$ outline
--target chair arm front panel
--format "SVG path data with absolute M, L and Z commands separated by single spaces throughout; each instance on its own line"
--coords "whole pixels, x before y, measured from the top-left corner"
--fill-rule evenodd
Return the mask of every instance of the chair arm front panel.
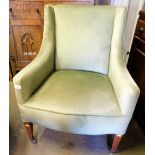
M 18 104 L 24 104 L 29 98 L 32 94 L 41 84 L 48 76 L 54 69 L 54 51 L 55 45 L 54 22 L 54 12 L 52 9 L 52 7 L 46 6 L 45 7 L 45 15 L 44 32 L 42 44 L 38 55 L 37 56 L 32 62 L 17 74 L 16 75 L 13 79 L 17 101 Z M 50 19 L 52 18 L 53 20 Z

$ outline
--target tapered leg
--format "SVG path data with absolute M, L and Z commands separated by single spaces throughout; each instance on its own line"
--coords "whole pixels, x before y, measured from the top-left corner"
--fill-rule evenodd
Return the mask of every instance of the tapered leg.
M 29 122 L 24 122 L 24 125 L 27 132 L 27 134 L 32 143 L 35 144 L 38 142 L 36 140 L 33 136 L 33 123 Z
M 111 136 L 113 135 L 108 135 L 107 141 L 108 147 L 111 152 L 113 152 L 113 153 L 118 151 L 118 147 L 120 142 L 122 138 L 122 135 L 117 135 Z

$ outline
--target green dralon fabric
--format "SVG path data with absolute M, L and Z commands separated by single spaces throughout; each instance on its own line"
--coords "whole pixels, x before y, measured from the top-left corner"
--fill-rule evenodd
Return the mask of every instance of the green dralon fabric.
M 22 106 L 31 108 L 59 113 L 67 114 L 84 115 L 93 115 L 114 116 L 122 116 L 120 108 L 115 96 L 109 77 L 102 74 L 83 71 L 71 71 L 67 70 L 65 71 L 57 71 L 52 74 L 35 93 L 35 94 Z
M 68 5 L 62 6 L 64 5 L 59 5 L 54 7 L 55 12 L 56 28 L 56 50 L 57 48 L 56 57 L 56 70 L 67 69 L 73 69 L 80 70 L 93 71 L 105 74 L 108 74 L 109 64 L 109 60 L 111 41 L 115 16 L 115 12 L 116 8 L 107 6 L 85 6 L 75 5 L 71 7 Z
M 128 125 L 131 118 L 132 117 L 124 116 L 113 116 L 109 117 L 111 116 L 92 115 L 79 115 L 63 114 L 57 113 L 41 110 L 24 107 L 25 106 L 21 105 L 19 107 L 21 115 L 22 121 L 27 122 L 32 122 L 40 125 L 46 128 L 52 129 L 55 130 L 60 131 L 77 134 L 92 135 L 114 134 L 118 134 L 122 135 L 125 134 Z

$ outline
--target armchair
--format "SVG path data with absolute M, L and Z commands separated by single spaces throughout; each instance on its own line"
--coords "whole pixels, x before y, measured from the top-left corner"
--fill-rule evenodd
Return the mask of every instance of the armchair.
M 43 39 L 39 54 L 37 56 L 31 63 L 17 74 L 13 79 L 17 101 L 19 108 L 21 117 L 29 137 L 32 142 L 37 143 L 33 136 L 33 123 L 35 123 L 50 129 L 77 134 L 94 135 L 113 134 L 115 135 L 111 149 L 112 153 L 116 151 L 122 136 L 124 135 L 133 114 L 140 91 L 128 72 L 125 64 L 123 60 L 122 39 L 126 13 L 126 9 L 123 7 L 79 5 L 47 5 L 45 7 L 45 15 Z

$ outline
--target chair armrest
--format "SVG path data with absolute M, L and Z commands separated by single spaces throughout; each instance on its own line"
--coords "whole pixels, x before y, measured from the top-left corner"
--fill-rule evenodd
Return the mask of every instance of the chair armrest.
M 109 76 L 111 80 L 116 97 L 119 103 L 119 105 L 121 109 L 123 115 L 132 116 L 133 113 L 140 93 L 140 90 L 137 85 L 134 81 L 129 73 L 123 60 L 123 57 L 120 57 L 123 55 L 118 55 L 117 53 L 123 53 L 121 52 L 117 52 L 111 56 L 111 60 L 109 70 Z
M 17 74 L 16 75 L 13 79 L 17 101 L 18 104 L 23 104 L 29 99 L 32 94 L 42 83 L 54 69 L 54 51 L 55 45 L 54 34 L 54 14 L 52 8 L 50 7 L 45 6 L 45 14 L 44 31 L 42 44 L 39 52 L 36 58 L 28 65 Z M 53 19 L 51 22 L 52 17 Z
M 111 80 L 115 94 L 117 99 L 123 115 L 128 115 L 126 116 L 132 117 L 132 115 L 134 111 L 140 92 L 140 91 L 138 87 L 130 75 L 126 67 L 125 63 L 123 59 L 123 41 L 125 24 L 126 14 L 126 9 L 123 7 L 117 7 L 116 12 L 114 24 L 112 40 L 111 44 L 110 61 L 109 67 L 109 71 L 108 75 Z

